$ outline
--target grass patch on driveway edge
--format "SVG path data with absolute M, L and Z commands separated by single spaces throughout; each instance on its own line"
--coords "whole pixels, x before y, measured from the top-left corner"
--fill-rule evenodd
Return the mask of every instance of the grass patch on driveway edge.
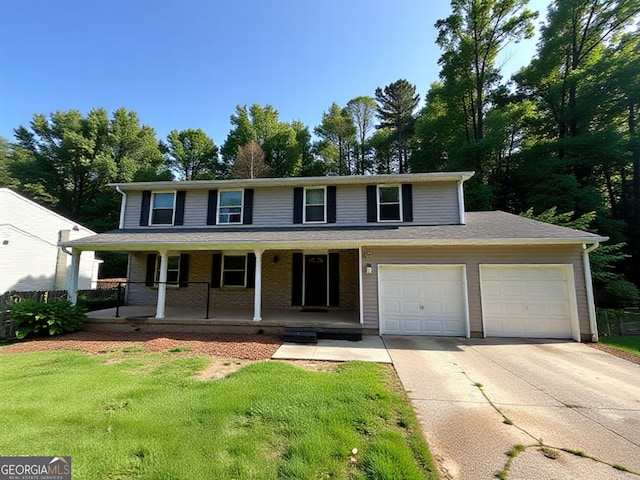
M 599 342 L 612 348 L 640 357 L 640 335 L 629 335 L 625 336 L 599 336 Z

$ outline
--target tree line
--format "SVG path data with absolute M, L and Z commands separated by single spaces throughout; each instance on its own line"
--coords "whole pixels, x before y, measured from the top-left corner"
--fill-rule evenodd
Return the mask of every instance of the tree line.
M 313 129 L 299 121 L 284 122 L 273 105 L 238 105 L 230 118 L 231 128 L 220 148 L 200 129 L 173 131 L 160 142 L 152 128 L 141 123 L 136 113 L 122 108 L 110 114 L 97 107 L 85 116 L 74 110 L 34 116 L 29 126 L 15 128 L 15 140 L 0 140 L 0 182 L 100 231 L 117 227 L 118 199 L 107 183 L 145 180 L 279 177 L 473 170 L 477 174 L 465 185 L 468 210 L 497 209 L 540 216 L 555 210 L 574 220 L 594 212 L 589 229 L 611 237 L 611 243 L 618 245 L 619 269 L 640 285 L 640 272 L 634 266 L 640 258 L 640 38 L 637 28 L 640 0 L 554 0 L 545 15 L 535 56 L 529 63 L 509 79 L 501 75 L 500 52 L 533 35 L 536 13 L 528 9 L 528 0 L 451 0 L 451 15 L 436 22 L 440 74 L 422 99 L 410 82 L 402 78 L 367 95 L 358 95 L 344 105 L 331 104 Z

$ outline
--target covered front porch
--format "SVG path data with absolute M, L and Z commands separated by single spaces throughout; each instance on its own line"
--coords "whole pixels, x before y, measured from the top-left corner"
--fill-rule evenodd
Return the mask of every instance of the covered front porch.
M 260 333 L 280 335 L 289 327 L 305 327 L 347 329 L 361 328 L 358 310 L 339 310 L 311 311 L 287 309 L 266 309 L 262 311 L 262 319 L 258 322 L 252 320 L 253 308 L 217 308 L 212 310 L 207 319 L 205 308 L 191 307 L 178 307 L 166 306 L 164 318 L 156 318 L 156 306 L 121 306 L 116 317 L 116 309 L 112 308 L 90 312 L 84 330 L 95 331 L 122 331 L 171 332 L 222 333 Z

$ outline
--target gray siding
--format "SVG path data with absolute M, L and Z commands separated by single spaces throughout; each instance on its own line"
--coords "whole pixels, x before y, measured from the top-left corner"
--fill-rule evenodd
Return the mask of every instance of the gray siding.
M 367 225 L 367 219 L 366 185 L 339 185 L 336 190 L 336 203 L 337 207 L 336 214 L 336 221 L 338 225 Z
M 273 187 L 271 188 L 254 189 L 253 216 L 253 225 L 260 226 L 272 226 L 277 227 L 286 226 L 288 227 L 293 226 L 293 188 Z
M 459 224 L 459 213 L 457 189 L 456 183 L 449 183 L 413 184 L 413 207 L 414 223 L 419 224 L 435 225 L 446 224 Z
M 530 246 L 498 247 L 494 246 L 476 247 L 389 248 L 371 247 L 363 247 L 363 252 L 371 252 L 371 256 L 365 261 L 373 265 L 373 274 L 363 276 L 363 307 L 365 328 L 378 329 L 379 325 L 377 264 L 466 264 L 468 292 L 470 331 L 473 336 L 482 335 L 482 315 L 479 270 L 479 264 L 573 264 L 576 292 L 576 296 L 581 337 L 584 341 L 591 339 L 586 288 L 582 259 L 582 246 L 575 246 Z
M 432 183 L 413 184 L 413 224 L 437 225 L 442 224 L 459 224 L 457 186 L 455 182 L 439 183 Z M 293 224 L 293 187 L 270 187 L 254 189 L 253 214 L 253 226 L 282 227 L 302 226 Z M 336 223 L 327 226 L 360 226 L 367 225 L 366 216 L 367 210 L 365 185 L 338 185 L 336 192 L 337 211 L 336 216 Z M 208 190 L 187 190 L 185 200 L 184 227 L 205 227 L 207 216 Z M 128 192 L 124 226 L 126 230 L 139 227 L 142 192 Z
M 140 215 L 142 200 L 142 191 L 136 191 L 134 192 L 127 192 L 127 197 L 125 211 L 125 215 L 124 228 L 127 229 L 139 228 L 140 224 Z

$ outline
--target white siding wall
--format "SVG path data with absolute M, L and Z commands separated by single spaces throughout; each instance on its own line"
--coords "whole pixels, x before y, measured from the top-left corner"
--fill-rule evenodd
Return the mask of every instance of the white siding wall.
M 70 256 L 65 254 L 59 256 L 58 242 L 62 231 L 69 230 L 71 239 L 81 238 L 95 233 L 7 189 L 0 189 L 0 294 L 10 290 L 36 290 L 60 288 L 66 288 L 66 278 L 62 274 L 67 268 L 57 268 L 59 258 L 64 259 L 70 266 Z M 90 288 L 92 274 L 94 270 L 94 252 L 84 252 L 81 257 L 79 288 Z M 74 231 L 75 226 L 78 230 Z

